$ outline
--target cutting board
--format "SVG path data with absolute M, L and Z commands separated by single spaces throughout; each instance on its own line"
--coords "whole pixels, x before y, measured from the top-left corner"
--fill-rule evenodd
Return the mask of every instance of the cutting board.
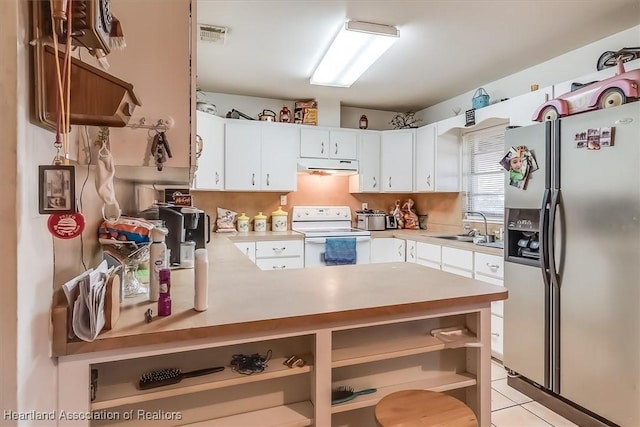
M 120 311 L 120 276 L 114 273 L 107 281 L 106 288 L 104 309 L 105 307 L 105 321 L 104 330 L 110 330 L 116 323 L 119 317 Z

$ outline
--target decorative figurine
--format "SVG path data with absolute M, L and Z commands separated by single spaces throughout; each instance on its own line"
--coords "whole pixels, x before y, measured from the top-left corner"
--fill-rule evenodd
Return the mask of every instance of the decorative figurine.
M 283 123 L 290 123 L 291 119 L 291 113 L 289 109 L 285 106 L 280 110 L 280 114 L 279 121 Z
M 362 115 L 360 118 L 359 123 L 359 128 L 362 129 L 367 129 L 368 127 L 368 119 L 366 115 Z

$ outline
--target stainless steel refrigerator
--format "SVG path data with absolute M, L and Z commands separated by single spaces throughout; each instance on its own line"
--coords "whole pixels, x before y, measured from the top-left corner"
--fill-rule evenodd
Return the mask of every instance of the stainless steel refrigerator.
M 523 380 L 574 411 L 575 406 L 595 420 L 595 424 L 640 427 L 640 101 L 615 107 L 567 117 L 554 121 L 505 131 L 505 149 L 525 145 L 533 154 L 540 168 L 531 174 L 524 190 L 505 183 L 505 284 L 510 295 L 504 304 L 504 366 Z

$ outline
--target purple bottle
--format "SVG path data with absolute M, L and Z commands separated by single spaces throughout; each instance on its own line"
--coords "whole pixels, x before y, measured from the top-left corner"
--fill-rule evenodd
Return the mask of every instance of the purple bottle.
M 158 312 L 158 316 L 167 316 L 171 315 L 170 279 L 170 270 L 165 268 L 159 271 L 159 289 Z

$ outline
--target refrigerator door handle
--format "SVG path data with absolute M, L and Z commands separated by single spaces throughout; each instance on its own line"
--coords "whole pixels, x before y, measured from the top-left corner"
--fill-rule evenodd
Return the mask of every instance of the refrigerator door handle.
M 544 323 L 544 371 L 544 382 L 542 385 L 546 388 L 551 388 L 550 376 L 551 368 L 551 327 L 550 323 L 551 315 L 551 306 L 550 301 L 551 289 L 551 284 L 549 268 L 549 229 L 548 225 L 549 217 L 549 207 L 551 190 L 547 188 L 544 192 L 540 214 L 540 233 L 541 249 L 542 253 L 540 258 L 542 275 L 544 287 L 544 318 L 547 319 Z
M 549 212 L 549 237 L 548 235 L 549 249 L 548 257 L 549 265 L 549 272 L 551 284 L 551 298 L 546 299 L 551 301 L 550 312 L 550 322 L 551 350 L 550 355 L 552 368 L 550 374 L 551 390 L 556 393 L 560 394 L 560 336 L 560 286 L 556 264 L 555 227 L 557 213 L 561 198 L 559 189 L 555 189 L 552 194 Z

